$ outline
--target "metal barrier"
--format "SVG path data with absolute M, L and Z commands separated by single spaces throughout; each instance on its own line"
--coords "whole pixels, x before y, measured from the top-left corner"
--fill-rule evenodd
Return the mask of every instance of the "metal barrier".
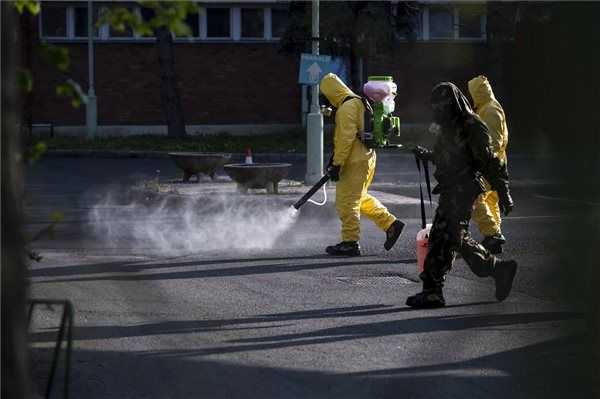
M 68 399 L 69 395 L 70 361 L 72 346 L 72 332 L 74 316 L 74 309 L 72 303 L 68 300 L 31 299 L 29 302 L 28 321 L 28 326 L 30 325 L 35 306 L 40 305 L 45 305 L 50 308 L 54 305 L 58 305 L 63 306 L 61 321 L 52 359 L 52 364 L 46 389 L 45 397 L 49 398 L 52 391 L 54 379 L 58 364 L 61 346 L 66 334 L 65 374 L 64 381 L 64 398 Z
M 31 126 L 31 130 L 33 133 L 33 129 L 36 128 L 49 128 L 50 137 L 53 138 L 54 136 L 54 124 L 51 122 L 47 122 L 49 123 L 32 123 Z

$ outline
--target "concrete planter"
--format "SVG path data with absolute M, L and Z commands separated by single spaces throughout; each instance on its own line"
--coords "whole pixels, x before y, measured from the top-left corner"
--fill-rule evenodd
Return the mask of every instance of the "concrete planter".
M 188 182 L 191 176 L 195 176 L 198 178 L 199 173 L 203 173 L 209 176 L 214 180 L 217 169 L 221 167 L 230 160 L 232 154 L 207 153 L 185 152 L 176 152 L 168 154 L 178 167 L 184 171 L 183 180 L 184 182 Z
M 238 185 L 239 191 L 244 192 L 251 188 L 266 188 L 268 193 L 278 193 L 278 183 L 288 176 L 289 170 L 292 165 L 288 163 L 263 163 L 241 164 L 229 164 L 224 166 L 225 171 Z

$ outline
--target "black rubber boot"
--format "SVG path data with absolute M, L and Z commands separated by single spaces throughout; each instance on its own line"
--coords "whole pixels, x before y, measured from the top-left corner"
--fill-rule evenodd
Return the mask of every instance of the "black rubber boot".
M 359 242 L 355 241 L 344 241 L 335 245 L 326 247 L 326 251 L 329 255 L 340 256 L 359 256 L 361 255 Z
M 497 301 L 503 301 L 509 296 L 517 269 L 517 262 L 513 260 L 501 261 L 499 259 L 494 267 L 493 277 L 495 281 L 495 285 L 496 289 L 495 294 Z
M 403 230 L 405 225 L 401 221 L 397 220 L 392 223 L 392 225 L 386 230 L 386 240 L 384 244 L 384 248 L 388 251 L 394 246 Z
M 445 307 L 445 301 L 442 290 L 441 288 L 430 288 L 428 289 L 423 289 L 423 291 L 407 298 L 406 303 L 407 306 L 418 309 L 427 309 Z
M 506 241 L 505 237 L 501 234 L 497 235 L 485 237 L 481 243 L 481 245 L 485 248 L 492 254 L 496 255 L 502 253 L 502 246 Z

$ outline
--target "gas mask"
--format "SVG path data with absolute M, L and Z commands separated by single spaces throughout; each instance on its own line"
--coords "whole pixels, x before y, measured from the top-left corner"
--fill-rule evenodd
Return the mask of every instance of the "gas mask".
M 441 132 L 441 127 L 438 123 L 432 122 L 429 127 L 428 130 L 429 133 L 435 136 L 438 136 Z
M 324 94 L 320 93 L 319 96 L 320 111 L 323 116 L 327 117 L 331 117 L 334 113 L 334 108 Z
M 449 82 L 444 82 L 435 86 L 432 91 L 431 98 L 432 115 L 434 122 L 442 126 L 442 127 L 451 125 L 461 118 L 465 118 L 473 112 L 467 99 L 455 85 Z
M 456 118 L 457 114 L 451 100 L 447 99 L 431 103 L 432 109 L 433 121 L 437 124 L 441 126 L 445 126 L 452 122 Z
M 453 90 L 450 84 L 445 84 L 443 83 L 438 85 L 432 90 L 431 99 L 431 105 L 433 121 L 440 126 L 447 126 L 455 119 L 457 115 Z

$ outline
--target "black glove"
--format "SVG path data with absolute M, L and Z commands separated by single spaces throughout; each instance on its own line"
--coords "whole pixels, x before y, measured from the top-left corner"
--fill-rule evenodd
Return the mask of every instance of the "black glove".
M 332 154 L 325 168 L 327 170 L 333 165 L 333 161 L 334 157 L 333 154 Z
M 430 161 L 432 157 L 432 151 L 424 147 L 420 146 L 416 146 L 412 151 L 415 155 L 415 156 L 421 160 L 426 161 Z
M 514 202 L 510 194 L 508 187 L 504 189 L 499 191 L 498 190 L 499 200 L 499 206 L 501 213 L 505 216 L 506 216 L 513 210 L 514 206 Z
M 337 182 L 339 179 L 339 175 L 341 166 L 339 165 L 332 165 L 327 168 L 327 173 L 329 176 L 331 181 Z

